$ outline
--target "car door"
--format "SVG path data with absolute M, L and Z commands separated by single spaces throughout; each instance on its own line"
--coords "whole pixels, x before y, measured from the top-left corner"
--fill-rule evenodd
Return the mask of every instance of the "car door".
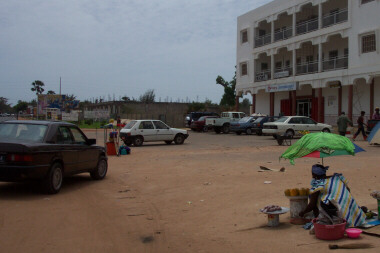
M 299 117 L 294 117 L 290 119 L 288 123 L 288 130 L 289 128 L 293 129 L 295 135 L 299 135 L 298 131 L 300 131 L 302 127 L 301 120 Z
M 60 151 L 62 159 L 64 164 L 65 172 L 67 174 L 72 173 L 76 168 L 78 160 L 78 152 L 79 150 L 75 147 L 73 137 L 68 127 L 63 126 L 59 126 L 57 130 L 56 137 L 55 136 L 57 146 Z
M 173 134 L 170 128 L 164 123 L 160 121 L 153 121 L 156 131 L 156 140 L 159 141 L 173 140 L 174 138 Z
M 142 135 L 144 137 L 144 141 L 156 141 L 156 129 L 155 129 L 153 124 L 152 121 L 148 120 L 143 120 L 145 121 L 141 121 L 138 130 L 137 128 L 137 133 L 138 135 Z
M 305 117 L 306 118 L 302 118 L 303 121 L 306 127 L 305 131 L 306 130 L 308 130 L 310 132 L 317 132 L 322 130 L 321 128 L 320 130 L 317 124 L 313 119 Z
M 73 126 L 69 128 L 71 132 L 74 140 L 73 144 L 78 151 L 78 162 L 75 169 L 77 171 L 87 170 L 88 169 L 95 168 L 97 164 L 98 160 L 98 152 L 96 148 L 91 146 L 87 144 L 87 139 L 83 133 L 76 127 Z

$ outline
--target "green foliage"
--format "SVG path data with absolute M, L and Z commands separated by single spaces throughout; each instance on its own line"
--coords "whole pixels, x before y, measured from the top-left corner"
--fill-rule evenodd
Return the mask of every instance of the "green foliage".
M 23 111 L 27 110 L 28 104 L 27 102 L 20 100 L 18 100 L 18 102 L 13 108 L 17 113 L 21 111 Z
M 45 86 L 43 82 L 39 80 L 34 81 L 31 85 L 32 85 L 31 91 L 35 92 L 36 94 L 37 95 L 42 94 L 44 92 L 44 88 L 43 87 Z
M 155 102 L 155 94 L 154 89 L 149 89 L 151 90 L 147 90 L 144 94 L 139 97 L 139 100 L 140 102 L 151 103 Z
M 47 93 L 48 95 L 52 95 L 56 94 L 53 90 L 49 90 Z
M 231 107 L 235 106 L 235 99 L 236 95 L 235 91 L 236 83 L 236 70 L 233 79 L 229 82 L 225 81 L 223 77 L 219 76 L 216 79 L 216 84 L 219 84 L 223 86 L 224 88 L 224 93 L 220 102 L 220 105 L 226 107 Z
M 84 120 L 84 123 L 87 125 L 91 125 L 95 122 L 94 121 L 93 119 L 88 119 Z
M 0 97 L 0 111 L 1 113 L 10 112 L 11 110 L 11 105 L 8 103 L 8 99 L 3 97 Z
M 128 96 L 125 96 L 121 97 L 122 101 L 126 102 L 131 100 Z

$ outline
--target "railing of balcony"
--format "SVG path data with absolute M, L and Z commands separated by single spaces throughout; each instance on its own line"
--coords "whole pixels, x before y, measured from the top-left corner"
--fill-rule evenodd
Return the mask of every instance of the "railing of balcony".
M 288 77 L 292 75 L 293 74 L 292 67 L 288 66 L 289 67 L 280 68 L 276 68 L 274 72 L 274 77 L 272 78 L 276 79 Z
M 323 27 L 327 27 L 332 25 L 347 21 L 348 19 L 348 8 L 340 10 L 338 12 L 330 14 L 323 16 Z
M 269 80 L 271 79 L 271 71 L 269 70 L 264 70 L 266 71 L 256 72 L 255 77 L 255 81 L 257 82 Z
M 271 43 L 271 33 L 269 33 L 262 36 L 258 36 L 257 34 L 255 41 L 255 47 L 258 47 Z
M 288 38 L 292 37 L 293 30 L 291 26 L 290 26 L 275 32 L 274 36 L 274 40 L 276 41 L 288 39 Z
M 318 29 L 318 16 L 317 18 L 311 19 L 300 23 L 296 25 L 296 33 L 298 34 L 302 34 L 310 32 Z
M 308 62 L 300 64 L 299 63 L 296 67 L 296 74 L 298 75 L 314 73 L 318 72 L 318 61 L 313 61 L 315 62 Z
M 346 55 L 344 56 L 335 58 L 323 61 L 323 71 L 329 71 L 341 69 L 347 69 L 348 67 L 348 55 Z

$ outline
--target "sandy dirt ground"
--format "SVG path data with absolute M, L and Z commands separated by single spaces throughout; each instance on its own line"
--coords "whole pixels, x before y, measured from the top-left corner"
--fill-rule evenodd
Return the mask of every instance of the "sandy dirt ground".
M 301 226 L 289 224 L 289 213 L 280 216 L 280 226 L 273 228 L 267 227 L 267 217 L 259 212 L 260 208 L 272 203 L 289 208 L 289 200 L 283 195 L 286 188 L 308 187 L 311 177 L 310 166 L 320 160 L 311 158 L 298 159 L 293 167 L 286 161 L 277 159 L 287 147 L 279 145 L 269 136 L 223 135 L 190 132 L 190 136 L 183 145 L 145 144 L 141 147 L 132 149 L 132 155 L 117 157 L 109 157 L 109 172 L 104 181 L 94 181 L 86 174 L 67 178 L 60 193 L 56 195 L 42 195 L 36 184 L 0 183 L 0 252 L 144 252 L 323 252 L 327 252 L 329 242 L 318 240 Z M 366 142 L 360 140 L 356 143 L 367 150 L 355 156 L 344 156 L 325 159 L 325 164 L 330 165 L 329 173 L 340 172 L 348 178 L 351 191 L 358 202 L 373 210 L 377 210 L 377 202 L 369 195 L 372 190 L 380 190 L 379 146 L 371 146 Z M 359 240 L 345 239 L 332 242 L 337 244 L 356 243 L 372 243 L 375 247 L 364 252 L 379 252 L 380 242 L 379 238 L 362 235 Z M 257 172 L 260 165 L 275 169 L 285 168 L 286 172 Z M 103 132 L 85 131 L 89 137 L 97 137 L 99 143 L 103 142 Z M 263 183 L 271 180 L 270 184 Z

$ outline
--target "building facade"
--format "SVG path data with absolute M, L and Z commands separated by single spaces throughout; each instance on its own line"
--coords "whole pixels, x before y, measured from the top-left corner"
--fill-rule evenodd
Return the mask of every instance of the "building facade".
M 252 112 L 258 112 L 273 115 L 302 115 L 309 116 L 320 122 L 335 124 L 337 116 L 343 111 L 355 122 L 361 111 L 365 111 L 368 120 L 374 112 L 374 108 L 380 106 L 380 0 L 276 0 L 238 17 L 237 28 L 237 78 L 236 93 L 238 97 L 243 95 L 252 94 Z

